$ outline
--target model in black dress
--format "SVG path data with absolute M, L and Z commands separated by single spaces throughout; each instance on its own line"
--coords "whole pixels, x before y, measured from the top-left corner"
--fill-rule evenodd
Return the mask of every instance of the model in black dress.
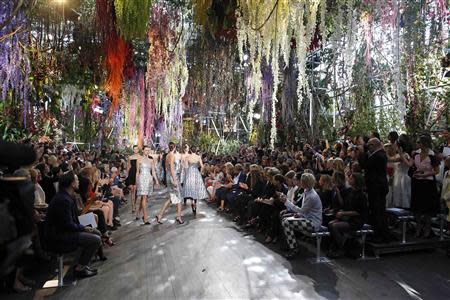
M 137 167 L 137 163 L 140 158 L 139 150 L 138 146 L 134 146 L 133 149 L 134 154 L 129 157 L 128 160 L 128 170 L 127 174 L 128 174 L 125 182 L 126 184 L 130 189 L 131 199 L 132 209 L 132 213 L 134 213 L 136 208 L 136 181 Z

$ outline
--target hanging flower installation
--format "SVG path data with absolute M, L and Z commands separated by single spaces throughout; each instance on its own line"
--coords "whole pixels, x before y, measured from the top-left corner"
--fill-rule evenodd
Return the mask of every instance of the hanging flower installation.
M 148 24 L 151 4 L 151 0 L 114 0 L 116 19 L 117 30 L 122 37 L 126 40 L 129 41 L 136 38 L 145 38 L 147 31 Z
M 97 19 L 105 46 L 106 55 L 105 59 L 105 63 L 107 71 L 107 77 L 104 84 L 105 90 L 111 98 L 112 102 L 112 110 L 110 110 L 110 116 L 112 116 L 112 112 L 117 109 L 120 99 L 124 75 L 125 67 L 132 65 L 131 45 L 125 42 L 125 40 L 117 34 L 114 10 L 115 11 L 113 0 L 97 0 L 96 4 L 97 8 Z
M 30 43 L 26 31 L 29 21 L 26 15 L 25 9 L 29 5 L 29 1 L 25 0 L 20 5 L 13 1 L 5 1 L 0 7 L 0 80 L 1 84 L 0 89 L 1 100 L 5 101 L 8 99 L 17 103 L 13 106 L 20 106 L 22 109 L 22 119 L 25 129 L 27 125 L 27 115 L 30 108 L 29 100 L 31 89 L 30 78 L 30 62 L 26 49 Z
M 261 82 L 260 68 L 263 61 L 269 63 L 272 69 L 273 83 L 271 115 L 271 124 L 270 145 L 274 146 L 276 139 L 276 107 L 279 81 L 280 59 L 285 67 L 289 64 L 292 38 L 295 38 L 295 45 L 298 68 L 298 107 L 301 107 L 303 89 L 307 83 L 305 70 L 307 53 L 317 26 L 318 13 L 325 14 L 326 0 L 273 0 L 262 6 L 259 1 L 255 0 L 246 1 L 240 0 L 237 24 L 238 30 L 238 44 L 241 62 L 245 61 L 244 56 L 248 53 L 252 71 L 254 93 L 257 98 L 260 94 Z M 323 14 L 320 19 L 325 20 Z M 255 104 L 251 102 L 250 108 Z M 323 7 L 319 12 L 319 6 Z
M 157 115 L 163 116 L 169 128 L 168 132 L 178 132 L 170 126 L 183 126 L 178 121 L 181 109 L 173 109 L 180 105 L 186 89 L 188 78 L 188 72 L 186 60 L 186 53 L 187 31 L 186 25 L 183 19 L 181 9 L 170 7 L 161 1 L 153 5 L 151 15 L 149 32 L 148 35 L 150 44 L 149 55 L 149 62 L 147 68 L 146 80 L 147 92 L 147 104 L 154 105 Z M 145 127 L 145 135 L 149 138 L 154 130 L 153 123 Z M 153 113 L 153 107 L 147 107 L 148 119 L 154 120 Z

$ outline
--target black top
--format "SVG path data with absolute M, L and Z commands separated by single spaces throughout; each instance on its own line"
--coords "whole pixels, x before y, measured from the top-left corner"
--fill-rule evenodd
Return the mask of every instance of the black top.
M 387 193 L 388 189 L 388 184 L 386 171 L 387 165 L 387 158 L 386 154 L 384 150 L 380 150 L 369 156 L 368 152 L 364 153 L 358 160 L 360 165 L 365 171 L 366 187 L 368 192 L 376 190 L 381 190 Z
M 331 190 L 320 190 L 318 193 L 322 203 L 322 208 L 325 209 L 330 208 L 331 206 L 333 195 L 333 191 Z
M 367 197 L 362 191 L 358 191 L 352 190 L 346 198 L 343 209 L 345 211 L 356 211 L 360 215 L 350 217 L 348 221 L 352 226 L 359 228 L 365 223 L 367 223 L 368 219 L 368 212 Z

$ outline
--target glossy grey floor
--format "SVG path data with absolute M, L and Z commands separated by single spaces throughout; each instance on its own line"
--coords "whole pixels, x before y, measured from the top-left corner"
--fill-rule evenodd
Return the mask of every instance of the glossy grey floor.
M 326 264 L 314 264 L 307 260 L 315 255 L 302 246 L 302 254 L 293 262 L 286 261 L 275 244 L 268 247 L 261 242 L 262 237 L 252 232 L 243 231 L 225 216 L 203 202 L 199 204 L 197 217 L 193 218 L 189 205 L 184 210 L 186 224 L 180 225 L 174 223 L 175 207 L 171 207 L 163 225 L 156 225 L 153 219 L 151 226 L 142 226 L 140 221 L 134 221 L 127 206 L 121 212 L 123 226 L 113 234 L 117 245 L 107 249 L 108 262 L 97 264 L 100 273 L 95 277 L 78 281 L 76 286 L 57 290 L 50 298 L 57 299 L 261 299 L 450 299 L 450 262 L 442 251 L 424 252 L 385 256 L 378 260 L 361 261 L 349 259 L 336 260 Z M 156 192 L 148 208 L 153 217 L 166 197 L 164 192 Z

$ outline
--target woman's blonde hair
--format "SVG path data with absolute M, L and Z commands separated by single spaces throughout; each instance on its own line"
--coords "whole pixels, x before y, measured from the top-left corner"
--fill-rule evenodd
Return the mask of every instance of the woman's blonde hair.
M 344 161 L 340 158 L 335 158 L 333 162 L 334 170 L 338 171 L 345 172 L 345 165 Z
M 313 174 L 307 173 L 303 173 L 301 177 L 301 183 L 304 188 L 308 190 L 314 188 L 316 181 L 316 180 Z

